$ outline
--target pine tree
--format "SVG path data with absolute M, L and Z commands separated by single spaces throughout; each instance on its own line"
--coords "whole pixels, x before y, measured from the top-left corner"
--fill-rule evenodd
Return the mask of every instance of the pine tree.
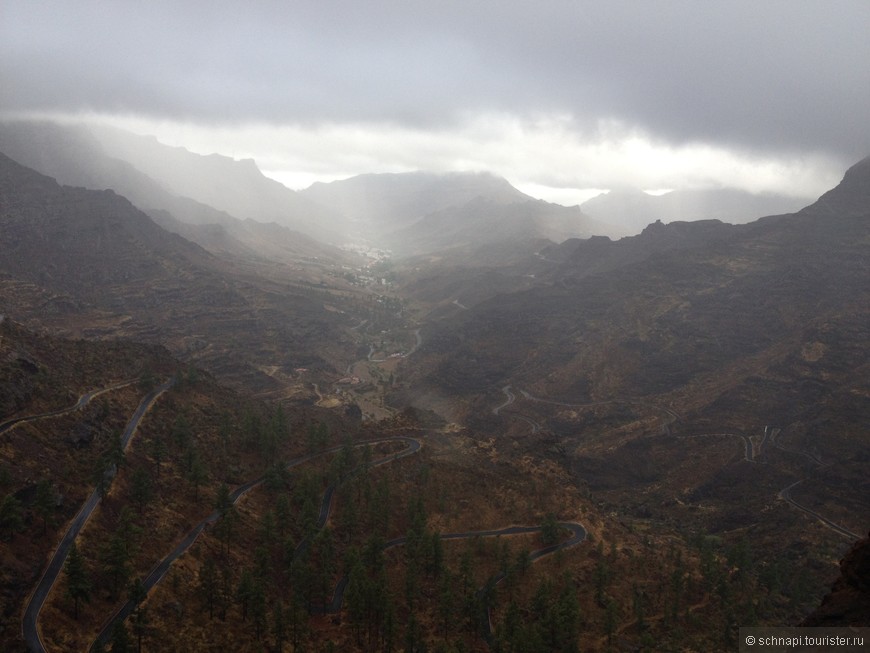
M 525 575 L 525 574 L 531 565 L 531 555 L 528 549 L 524 549 L 520 550 L 517 555 L 516 566 L 521 575 Z
M 226 558 L 223 558 L 218 569 L 219 575 L 218 591 L 216 599 L 216 606 L 219 618 L 223 621 L 226 621 L 227 615 L 227 611 L 232 601 L 233 595 L 232 589 L 233 583 L 232 571 Z
M 336 569 L 335 548 L 332 530 L 327 526 L 320 531 L 312 542 L 312 554 L 316 560 L 315 583 L 315 590 L 321 602 L 327 600 L 332 586 L 332 582 Z
M 638 633 L 642 633 L 646 629 L 645 618 L 645 609 L 646 597 L 644 592 L 640 590 L 636 583 L 633 583 L 632 587 L 633 603 L 634 612 L 637 624 Z
M 198 587 L 200 595 L 204 605 L 208 610 L 210 619 L 213 619 L 216 602 L 219 589 L 218 584 L 217 570 L 213 558 L 208 556 L 199 571 L 199 580 Z
M 88 572 L 84 558 L 79 551 L 74 541 L 69 551 L 65 565 L 66 581 L 66 596 L 73 600 L 74 604 L 74 618 L 78 620 L 78 609 L 80 601 L 89 602 L 91 595 L 91 589 L 90 576 Z
M 548 513 L 541 527 L 541 540 L 545 546 L 549 546 L 554 545 L 558 542 L 561 529 L 558 524 L 553 513 Z
M 122 439 L 122 434 L 118 433 L 112 440 L 112 444 L 107 453 L 107 459 L 110 465 L 118 470 L 125 466 L 126 462 L 126 453 L 123 446 Z
M 218 489 L 214 504 L 214 506 L 221 516 L 225 515 L 232 505 L 232 501 L 230 497 L 229 487 L 225 483 L 221 483 Z
M 349 572 L 349 578 L 346 593 L 346 606 L 357 645 L 362 645 L 361 633 L 366 614 L 366 596 L 368 592 L 367 585 L 369 581 L 362 564 L 358 557 Z
M 279 600 L 273 605 L 272 618 L 272 632 L 275 643 L 275 650 L 279 653 L 283 652 L 283 646 L 286 639 L 286 617 L 282 602 Z
M 172 437 L 177 449 L 182 450 L 186 449 L 192 438 L 192 433 L 190 425 L 184 414 L 179 414 L 176 419 L 172 431 Z
M 424 645 L 422 629 L 414 613 L 410 612 L 406 626 L 405 637 L 405 645 L 404 650 L 408 653 L 419 653 L 426 650 Z
M 140 516 L 143 512 L 153 496 L 153 489 L 151 477 L 143 467 L 137 467 L 133 472 L 131 482 L 131 498 L 138 505 Z
M 266 609 L 265 590 L 261 579 L 255 579 L 252 592 L 250 610 L 257 640 L 260 640 L 266 624 Z
M 127 584 L 130 574 L 130 556 L 127 545 L 122 537 L 116 532 L 106 544 L 102 552 L 101 558 L 104 574 L 108 575 L 110 595 L 113 599 L 117 598 L 122 588 Z
M 215 502 L 215 507 L 220 515 L 219 520 L 215 527 L 215 533 L 221 541 L 221 552 L 224 553 L 224 547 L 226 547 L 226 554 L 229 555 L 232 538 L 237 520 L 238 520 L 238 514 L 230 496 L 228 486 L 223 482 L 218 490 Z
M 113 627 L 112 632 L 110 648 L 110 653 L 131 653 L 131 644 L 128 632 L 123 620 L 118 620 Z
M 157 381 L 152 370 L 148 369 L 145 369 L 140 376 L 139 381 L 139 387 L 144 392 L 149 392 L 157 386 Z
M 603 607 L 605 606 L 604 597 L 605 591 L 609 584 L 611 575 L 610 569 L 603 557 L 599 557 L 594 573 L 595 591 L 595 598 L 597 603 Z
M 288 495 L 283 491 L 277 498 L 275 508 L 276 525 L 280 538 L 283 540 L 290 525 L 291 519 L 291 507 Z
M 187 477 L 194 489 L 194 497 L 198 502 L 199 494 L 199 488 L 208 480 L 207 472 L 200 458 L 197 454 L 192 460 L 190 468 L 187 473 Z
M 249 607 L 253 596 L 254 580 L 252 574 L 248 569 L 244 569 L 241 574 L 240 580 L 236 591 L 235 598 L 241 609 L 243 622 L 247 620 Z
M 611 644 L 613 635 L 615 634 L 618 621 L 619 608 L 617 603 L 612 598 L 608 598 L 606 605 L 605 622 L 605 633 L 607 636 L 608 648 Z
M 308 635 L 308 614 L 300 604 L 291 597 L 291 601 L 288 611 L 291 641 L 294 653 L 302 650 L 302 640 Z
M 137 578 L 130 584 L 129 593 L 129 599 L 135 606 L 130 618 L 133 634 L 136 638 L 137 642 L 137 652 L 141 653 L 142 647 L 142 640 L 148 631 L 149 625 L 149 621 L 147 610 L 142 604 L 147 596 L 147 592 L 143 586 L 141 578 Z
M 516 648 L 516 639 L 522 623 L 519 607 L 515 601 L 511 600 L 506 611 L 504 620 L 501 625 L 501 638 L 503 649 L 510 651 L 519 651 L 520 649 Z M 503 645 L 506 641 L 507 646 Z
M 430 538 L 428 566 L 427 570 L 433 578 L 437 578 L 444 572 L 444 554 L 443 543 L 440 534 L 436 531 L 430 532 Z
M 166 444 L 163 438 L 155 435 L 149 442 L 149 452 L 151 457 L 154 461 L 156 473 L 156 477 L 160 479 L 161 465 L 168 453 Z
M 55 508 L 55 497 L 51 481 L 44 479 L 38 483 L 34 505 L 34 511 L 42 518 L 42 534 L 46 535 L 47 524 L 54 512 Z
M 558 651 L 562 653 L 575 653 L 577 649 L 577 640 L 579 635 L 580 619 L 580 608 L 576 593 L 570 580 L 566 578 L 556 603 L 553 607 L 555 614 L 555 639 L 554 643 Z
M 134 516 L 132 511 L 127 505 L 121 509 L 115 534 L 122 542 L 128 558 L 132 559 L 138 550 L 138 544 L 137 540 L 144 530 L 134 522 Z
M 94 464 L 92 475 L 92 480 L 100 497 L 104 498 L 108 492 L 111 481 L 110 463 L 105 455 L 101 455 Z
M 455 578 L 448 571 L 442 574 L 439 585 L 438 598 L 438 611 L 441 622 L 442 635 L 446 635 L 453 630 L 453 626 L 456 614 Z

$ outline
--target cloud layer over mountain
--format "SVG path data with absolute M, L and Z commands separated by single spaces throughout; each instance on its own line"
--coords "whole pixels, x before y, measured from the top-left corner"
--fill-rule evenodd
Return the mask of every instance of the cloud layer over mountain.
M 747 184 L 746 178 L 774 168 L 778 177 L 828 175 L 817 184 L 824 189 L 845 165 L 870 152 L 870 39 L 870 5 L 859 0 L 831 5 L 824 2 L 635 3 L 617 2 L 410 2 L 178 3 L 26 2 L 4 2 L 0 24 L 0 109 L 5 113 L 96 114 L 144 121 L 180 140 L 231 138 L 235 128 L 251 130 L 274 147 L 243 145 L 239 156 L 256 156 L 264 168 L 310 180 L 367 172 L 433 167 L 495 170 L 514 181 L 556 188 L 611 187 L 614 174 L 593 170 L 597 158 L 605 171 L 635 161 L 626 174 L 640 183 Z M 665 175 L 638 177 L 650 163 L 647 158 L 676 158 L 689 163 L 664 165 Z M 308 134 L 320 135 L 321 157 L 305 141 Z M 709 179 L 690 171 L 712 159 Z M 551 152 L 550 164 L 520 164 Z M 781 181 L 764 184 L 766 190 L 785 190 Z M 274 134 L 283 135 L 283 146 L 274 145 Z

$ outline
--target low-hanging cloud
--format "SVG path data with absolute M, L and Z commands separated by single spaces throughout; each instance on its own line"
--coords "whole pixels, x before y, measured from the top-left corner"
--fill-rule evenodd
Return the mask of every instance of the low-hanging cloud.
M 769 156 L 829 156 L 845 164 L 870 152 L 870 5 L 863 0 L 828 2 L 581 2 L 557 0 L 538 2 L 338 2 L 320 1 L 239 3 L 226 1 L 173 3 L 34 2 L 7 0 L 0 11 L 0 110 L 7 114 L 30 112 L 124 114 L 162 120 L 219 126 L 259 124 L 311 128 L 340 125 L 436 134 L 478 123 L 480 116 L 508 116 L 525 125 L 556 117 L 577 141 L 604 142 L 601 125 L 618 124 L 673 148 L 726 148 L 757 158 Z

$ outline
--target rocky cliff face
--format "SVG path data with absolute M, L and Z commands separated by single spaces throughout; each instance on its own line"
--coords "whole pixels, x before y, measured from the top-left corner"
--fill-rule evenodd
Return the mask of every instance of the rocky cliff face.
M 833 585 L 829 594 L 825 596 L 820 606 L 799 625 L 817 627 L 840 626 L 870 626 L 870 535 L 857 542 L 840 563 L 841 574 Z
M 818 201 L 802 210 L 801 213 L 817 215 L 866 216 L 870 213 L 870 157 L 866 157 L 848 170 L 840 184 L 820 197 Z

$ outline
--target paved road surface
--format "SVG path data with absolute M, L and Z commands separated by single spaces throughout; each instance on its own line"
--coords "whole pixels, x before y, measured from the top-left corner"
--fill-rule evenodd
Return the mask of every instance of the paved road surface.
M 779 496 L 781 498 L 791 505 L 808 514 L 816 518 L 826 526 L 837 533 L 853 541 L 860 539 L 860 536 L 856 534 L 844 527 L 839 525 L 815 511 L 795 501 L 791 496 L 791 491 L 807 479 L 801 479 L 780 491 Z
M 24 423 L 57 416 L 78 410 L 84 407 L 94 398 L 104 393 L 130 385 L 136 381 L 124 381 L 105 388 L 92 390 L 80 396 L 76 403 L 69 407 L 27 416 L 9 419 L 0 423 L 0 434 L 10 430 L 20 424 Z
M 34 653 L 44 653 L 46 649 L 42 642 L 38 626 L 39 614 L 63 567 L 71 545 L 100 501 L 100 494 L 95 490 L 86 501 L 67 529 L 53 555 L 43 575 L 30 598 L 25 609 L 22 627 L 23 636 L 28 649 Z M 142 418 L 160 395 L 172 386 L 174 378 L 157 387 L 142 400 L 127 425 L 121 437 L 122 446 L 126 449 Z M 110 475 L 114 475 L 113 469 Z
M 217 522 L 220 514 L 214 511 L 191 529 L 168 555 L 156 565 L 143 581 L 143 587 L 146 593 L 161 581 L 173 563 L 191 547 L 206 527 Z M 421 449 L 420 440 L 402 435 L 355 442 L 353 446 L 358 447 L 388 442 L 403 442 L 408 446 L 403 450 L 389 455 L 371 463 L 370 467 L 376 467 L 412 455 Z M 106 621 L 91 648 L 99 642 L 105 645 L 108 641 L 115 623 L 126 619 L 137 606 L 129 600 L 111 617 Z M 322 501 L 316 528 L 322 529 L 328 519 L 331 510 L 332 500 L 337 484 L 332 484 L 326 490 Z M 339 452 L 345 445 L 339 445 L 289 461 L 286 465 L 287 470 L 325 455 Z M 229 495 L 233 504 L 237 503 L 243 496 L 264 482 L 266 476 L 261 476 L 238 487 Z M 298 545 L 294 555 L 298 555 L 309 545 L 306 540 Z

